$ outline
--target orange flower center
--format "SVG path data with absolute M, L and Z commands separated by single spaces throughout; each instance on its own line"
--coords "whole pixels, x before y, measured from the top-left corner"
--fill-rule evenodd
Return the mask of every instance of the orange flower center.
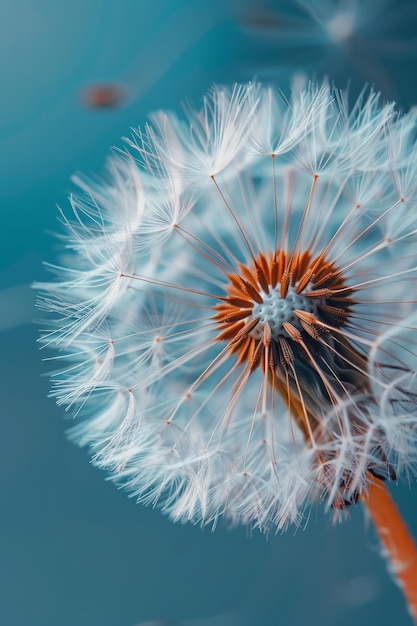
M 239 362 L 248 361 L 252 368 L 259 363 L 262 350 L 257 348 L 260 343 L 273 343 L 273 365 L 275 369 L 277 359 L 287 361 L 291 356 L 292 351 L 291 344 L 295 342 L 302 345 L 302 335 L 306 333 L 312 338 L 318 339 L 322 334 L 341 327 L 348 317 L 354 302 L 351 297 L 352 291 L 346 284 L 340 272 L 320 254 L 313 259 L 308 251 L 290 254 L 279 250 L 271 255 L 264 255 L 260 253 L 250 266 L 241 264 L 237 273 L 228 275 L 227 295 L 221 304 L 217 305 L 215 317 L 218 323 L 219 333 L 217 337 L 219 341 L 228 340 L 231 352 L 236 353 Z

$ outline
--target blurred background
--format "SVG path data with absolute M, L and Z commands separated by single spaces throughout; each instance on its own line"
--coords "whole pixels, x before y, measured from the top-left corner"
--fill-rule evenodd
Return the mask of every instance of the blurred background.
M 339 87 L 349 86 L 354 97 L 366 81 L 405 110 L 417 102 L 417 3 L 394 0 L 210 0 L 73 0 L 70 4 L 53 0 L 0 0 L 0 185 L 2 218 L 0 281 L 1 381 L 2 403 L 0 467 L 0 623 L 9 626 L 292 626 L 304 624 L 326 626 L 411 624 L 401 596 L 385 569 L 375 535 L 359 507 L 351 508 L 349 521 L 335 527 L 321 509 L 313 510 L 306 529 L 267 538 L 256 531 L 218 527 L 216 531 L 171 523 L 158 511 L 138 506 L 105 480 L 105 475 L 89 465 L 87 453 L 66 441 L 64 412 L 48 398 L 47 366 L 37 348 L 38 326 L 30 284 L 47 276 L 41 261 L 56 261 L 60 243 L 50 234 L 57 230 L 57 204 L 66 207 L 71 175 L 78 171 L 88 174 L 101 173 L 111 146 L 120 145 L 132 126 L 143 125 L 150 110 L 178 109 L 184 97 L 197 101 L 210 85 L 259 78 L 286 90 L 294 73 L 303 72 L 318 79 L 326 75 Z M 413 533 L 417 538 L 417 489 L 404 484 L 390 488 Z

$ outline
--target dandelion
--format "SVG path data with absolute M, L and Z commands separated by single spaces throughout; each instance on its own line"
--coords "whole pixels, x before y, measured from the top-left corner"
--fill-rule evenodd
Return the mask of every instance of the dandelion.
M 247 60 L 253 71 L 255 62 L 257 75 L 272 78 L 285 68 L 299 68 L 328 73 L 334 76 L 348 75 L 359 87 L 365 80 L 376 84 L 391 97 L 398 98 L 401 93 L 401 79 L 396 74 L 408 62 L 415 59 L 417 48 L 415 29 L 417 14 L 414 3 L 405 2 L 399 3 L 392 0 L 319 0 L 312 2 L 305 0 L 282 0 L 278 3 L 270 0 L 257 1 L 245 0 L 237 5 L 236 18 L 244 33 L 251 41 L 251 58 Z M 257 63 L 256 58 L 263 59 Z M 386 68 L 389 63 L 391 71 Z M 394 66 L 399 68 L 393 71 Z
M 417 621 L 416 551 L 384 488 L 384 481 L 414 474 L 417 446 L 416 322 L 417 318 L 417 166 L 415 137 L 417 110 L 400 116 L 391 104 L 381 104 L 377 94 L 364 92 L 350 109 L 346 93 L 297 81 L 289 98 L 256 85 L 212 89 L 199 111 L 188 109 L 186 121 L 172 114 L 156 113 L 144 131 L 136 130 L 126 149 L 111 160 L 109 182 L 77 180 L 83 194 L 71 198 L 72 217 L 64 217 L 66 252 L 61 266 L 52 266 L 58 280 L 38 285 L 41 307 L 54 315 L 42 343 L 58 349 L 58 371 L 52 375 L 52 394 L 77 419 L 69 434 L 74 441 L 91 449 L 92 460 L 140 502 L 160 506 L 172 519 L 215 525 L 220 517 L 267 531 L 302 523 L 312 502 L 323 502 L 338 520 L 350 505 L 363 500 L 378 528 L 413 615 Z

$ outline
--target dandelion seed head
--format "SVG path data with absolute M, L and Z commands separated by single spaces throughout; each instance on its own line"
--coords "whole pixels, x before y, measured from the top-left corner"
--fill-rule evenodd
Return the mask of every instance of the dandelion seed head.
M 61 264 L 51 267 L 56 280 L 38 285 L 40 307 L 51 315 L 41 343 L 58 350 L 51 394 L 75 419 L 69 437 L 90 449 L 92 460 L 140 502 L 161 507 L 172 519 L 215 526 L 221 517 L 267 530 L 302 524 L 312 502 L 323 502 L 339 516 L 365 492 L 374 476 L 387 479 L 415 475 L 416 459 L 417 247 L 415 112 L 400 117 L 373 92 L 363 94 L 353 105 L 342 91 L 297 81 L 289 98 L 257 85 L 213 89 L 199 110 L 189 109 L 185 120 L 160 112 L 143 131 L 138 130 L 127 144 L 132 154 L 120 153 L 110 161 L 108 182 L 76 179 L 82 194 L 70 197 L 71 216 L 61 211 L 65 248 Z

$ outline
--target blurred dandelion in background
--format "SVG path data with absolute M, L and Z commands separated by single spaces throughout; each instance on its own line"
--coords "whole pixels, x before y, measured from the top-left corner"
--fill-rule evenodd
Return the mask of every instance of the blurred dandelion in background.
M 376 524 L 395 575 L 417 621 L 416 550 L 385 489 L 383 481 L 414 476 L 417 447 L 416 322 L 417 168 L 415 134 L 417 110 L 398 116 L 392 104 L 381 104 L 377 93 L 365 91 L 351 107 L 347 93 L 297 79 L 289 98 L 256 84 L 212 89 L 199 111 L 187 106 L 187 119 L 159 111 L 143 131 L 136 129 L 126 148 L 109 159 L 108 180 L 75 179 L 82 192 L 70 198 L 71 212 L 61 212 L 66 250 L 60 265 L 50 265 L 56 281 L 35 285 L 40 292 L 39 306 L 53 316 L 41 342 L 60 351 L 53 359 L 59 370 L 52 375 L 52 394 L 75 419 L 69 437 L 91 450 L 92 460 L 140 502 L 161 507 L 172 519 L 215 526 L 220 518 L 268 531 L 306 524 L 312 502 L 322 502 L 337 520 L 344 517 L 347 507 L 363 499 Z
M 321 0 L 314 2 L 300 0 L 262 1 L 245 0 L 235 5 L 236 18 L 243 32 L 251 43 L 250 58 L 245 60 L 245 68 L 249 67 L 250 77 L 254 73 L 261 78 L 273 80 L 287 70 L 311 71 L 318 75 L 331 75 L 333 79 L 351 80 L 359 89 L 365 81 L 377 86 L 384 96 L 402 101 L 406 92 L 410 92 L 409 77 L 411 68 L 404 72 L 404 65 L 407 60 L 415 61 L 417 57 L 417 9 L 415 3 L 406 0 L 398 2 L 393 0 Z

